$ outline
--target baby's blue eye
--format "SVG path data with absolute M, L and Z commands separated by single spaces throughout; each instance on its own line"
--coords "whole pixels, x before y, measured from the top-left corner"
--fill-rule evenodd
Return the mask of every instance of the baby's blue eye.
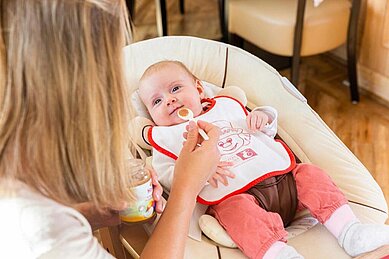
M 161 101 L 161 99 L 157 99 L 153 101 L 153 105 L 156 105 L 160 103 Z
M 175 92 L 180 89 L 180 86 L 175 86 L 172 88 L 172 92 Z

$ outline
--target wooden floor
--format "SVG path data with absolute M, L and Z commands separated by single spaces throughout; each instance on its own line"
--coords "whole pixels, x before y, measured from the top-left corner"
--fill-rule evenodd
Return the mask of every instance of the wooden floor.
M 349 100 L 348 87 L 341 83 L 347 78 L 345 65 L 327 55 L 318 55 L 316 56 L 302 59 L 301 80 L 300 89 L 307 98 L 309 104 L 323 119 L 338 136 L 362 162 L 369 170 L 384 191 L 387 200 L 389 203 L 389 104 L 384 103 L 361 91 L 361 101 L 357 104 L 352 104 Z M 186 1 L 186 13 L 181 16 L 178 6 L 178 0 L 167 0 L 169 35 L 188 35 L 217 40 L 221 37 L 219 24 L 217 0 L 206 0 Z M 137 0 L 134 23 L 135 27 L 134 41 L 157 37 L 155 10 L 155 1 L 149 0 Z M 283 70 L 282 74 L 288 75 L 290 70 Z

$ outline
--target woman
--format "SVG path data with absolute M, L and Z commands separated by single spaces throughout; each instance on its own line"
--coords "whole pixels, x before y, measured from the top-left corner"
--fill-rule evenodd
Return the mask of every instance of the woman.
M 129 114 L 126 89 L 121 69 L 121 50 L 126 41 L 127 30 L 125 4 L 119 0 L 0 0 L 0 160 L 0 227 L 1 231 L 0 240 L 2 257 L 29 258 L 107 258 L 111 257 L 98 243 L 92 234 L 90 223 L 75 208 L 86 214 L 91 207 L 103 212 L 108 208 L 117 209 L 123 208 L 123 201 L 131 201 L 131 196 L 128 192 L 128 181 L 124 163 L 129 156 L 127 124 Z M 201 121 L 198 125 L 206 131 L 210 138 L 199 147 L 198 126 L 191 123 L 184 147 L 176 166 L 176 174 L 167 206 L 155 230 L 143 252 L 142 257 L 175 258 L 182 257 L 191 214 L 195 204 L 196 196 L 207 179 L 215 170 L 219 159 L 216 143 L 219 133 L 217 129 Z

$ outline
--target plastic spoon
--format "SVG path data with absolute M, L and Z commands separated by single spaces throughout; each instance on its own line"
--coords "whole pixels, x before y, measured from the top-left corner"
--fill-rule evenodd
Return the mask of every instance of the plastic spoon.
M 180 118 L 187 121 L 192 121 L 197 122 L 194 119 L 193 113 L 190 109 L 186 108 L 180 108 L 177 113 Z M 201 135 L 204 140 L 208 140 L 209 138 L 203 129 L 199 129 L 199 134 Z

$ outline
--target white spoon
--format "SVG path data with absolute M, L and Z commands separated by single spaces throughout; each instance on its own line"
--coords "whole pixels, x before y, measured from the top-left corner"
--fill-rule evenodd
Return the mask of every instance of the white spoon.
M 197 122 L 194 119 L 193 113 L 190 109 L 186 108 L 180 108 L 177 113 L 178 117 L 179 117 L 184 120 L 188 121 L 192 121 Z M 209 140 L 209 138 L 203 129 L 199 129 L 199 133 L 202 137 L 205 140 Z

